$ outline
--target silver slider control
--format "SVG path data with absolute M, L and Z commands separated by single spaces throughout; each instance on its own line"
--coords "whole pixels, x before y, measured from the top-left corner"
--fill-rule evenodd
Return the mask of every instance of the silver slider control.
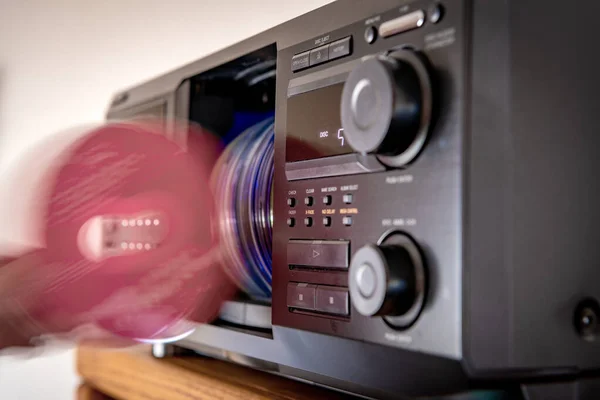
M 418 10 L 402 16 L 385 22 L 380 25 L 379 30 L 379 35 L 384 38 L 388 37 L 414 29 L 420 27 L 424 24 L 425 18 L 425 14 L 422 10 Z

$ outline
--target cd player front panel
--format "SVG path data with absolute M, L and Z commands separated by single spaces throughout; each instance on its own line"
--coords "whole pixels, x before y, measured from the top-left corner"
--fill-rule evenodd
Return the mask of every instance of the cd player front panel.
M 461 207 L 463 127 L 464 53 L 464 11 L 462 1 L 446 2 L 443 14 L 437 15 L 433 2 L 418 0 L 367 18 L 278 52 L 275 145 L 273 268 L 273 325 L 354 339 L 456 359 L 462 358 L 462 322 Z

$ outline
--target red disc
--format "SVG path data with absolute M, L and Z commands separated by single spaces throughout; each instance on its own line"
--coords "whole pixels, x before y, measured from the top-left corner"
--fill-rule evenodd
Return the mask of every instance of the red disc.
M 234 288 L 218 264 L 217 249 L 211 230 L 213 203 L 207 183 L 212 165 L 219 153 L 218 141 L 210 134 L 198 129 L 191 133 L 189 146 L 185 149 L 165 137 L 162 122 L 111 123 L 92 131 L 69 148 L 67 162 L 58 167 L 49 199 L 45 223 L 45 248 L 39 273 L 45 283 L 41 303 L 37 304 L 31 315 L 48 332 L 68 331 L 86 324 L 94 324 L 122 337 L 144 340 L 167 340 L 183 335 L 191 329 L 190 320 L 205 322 L 215 317 L 223 301 L 232 295 Z

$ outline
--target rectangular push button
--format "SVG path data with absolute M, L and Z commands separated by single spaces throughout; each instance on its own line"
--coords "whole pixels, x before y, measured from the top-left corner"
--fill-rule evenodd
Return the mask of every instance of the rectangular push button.
M 316 292 L 316 311 L 317 311 L 344 316 L 349 316 L 349 299 L 348 290 L 344 288 L 325 286 L 318 286 Z
M 351 54 L 351 37 L 347 37 L 337 41 L 329 45 L 329 60 L 331 60 L 347 56 Z
M 314 49 L 310 51 L 310 66 L 312 66 L 320 64 L 325 62 L 328 61 L 329 57 L 329 47 L 327 44 L 326 46 L 322 46 L 318 48 Z
M 341 240 L 291 240 L 288 242 L 287 255 L 287 261 L 289 266 L 298 266 L 347 269 L 349 265 L 349 241 Z
M 304 283 L 288 283 L 287 294 L 287 307 L 298 308 L 308 310 L 314 310 L 315 308 L 316 290 L 317 286 L 315 285 Z
M 425 14 L 422 10 L 418 10 L 402 16 L 385 22 L 379 27 L 379 35 L 385 38 L 408 31 L 422 26 L 424 22 L 425 18 Z
M 295 55 L 292 59 L 292 70 L 293 72 L 301 70 L 309 67 L 310 65 L 310 51 L 308 51 L 303 53 Z

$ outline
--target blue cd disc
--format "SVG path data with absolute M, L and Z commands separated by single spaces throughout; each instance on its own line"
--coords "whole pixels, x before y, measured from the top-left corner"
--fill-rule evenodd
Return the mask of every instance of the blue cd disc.
M 221 156 L 213 171 L 212 186 L 218 208 L 216 226 L 220 240 L 223 267 L 228 274 L 241 289 L 253 298 L 264 300 L 270 300 L 272 287 L 272 199 L 274 128 L 272 117 L 251 127 L 242 133 L 229 144 Z
M 251 138 L 249 135 L 241 135 L 227 147 L 216 166 L 213 183 L 215 190 L 215 198 L 217 202 L 217 224 L 222 257 L 222 263 L 225 270 L 238 286 L 244 288 L 250 293 L 260 292 L 260 288 L 255 285 L 245 266 L 246 262 L 240 248 L 239 225 L 236 209 L 237 198 L 236 197 L 238 177 L 242 174 L 242 167 L 239 156 Z
M 266 183 L 259 178 L 266 180 L 264 174 L 261 174 L 261 169 L 270 152 L 272 158 L 272 146 L 268 146 L 272 138 L 272 126 L 269 122 L 268 126 L 260 126 L 260 130 L 256 133 L 255 140 L 249 148 L 244 158 L 245 162 L 244 172 L 238 190 L 238 216 L 244 222 L 239 232 L 244 252 L 251 276 L 256 284 L 263 290 L 266 296 L 270 296 L 271 290 L 271 261 L 270 254 L 265 254 L 264 246 L 260 240 L 260 234 L 266 227 L 260 222 L 265 220 L 264 214 L 265 210 L 263 206 L 270 198 L 270 192 L 265 190 Z

